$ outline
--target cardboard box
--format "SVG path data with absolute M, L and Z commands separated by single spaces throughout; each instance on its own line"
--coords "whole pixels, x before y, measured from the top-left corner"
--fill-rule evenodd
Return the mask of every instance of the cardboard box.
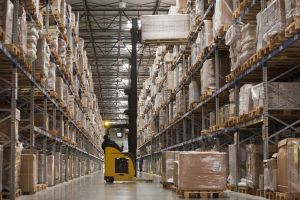
M 179 154 L 179 158 L 178 163 L 179 161 L 178 178 L 178 189 L 181 190 L 226 190 L 227 174 L 227 154 L 218 152 L 184 152 Z
M 246 164 L 246 182 L 248 187 L 253 188 L 258 188 L 259 186 L 259 175 L 262 174 L 263 174 L 263 147 L 262 145 L 250 144 L 246 146 L 246 153 L 247 151 L 246 159 L 247 157 Z
M 279 147 L 277 160 L 278 172 L 277 180 L 278 184 L 277 186 L 279 192 L 290 192 L 295 190 L 295 187 L 293 187 L 294 180 L 293 175 L 297 178 L 296 174 L 298 174 L 298 178 L 299 176 L 299 170 L 298 172 L 294 169 L 299 168 L 299 160 L 297 160 L 299 157 L 299 145 L 300 139 L 298 138 L 288 138 L 284 140 L 283 140 L 278 143 L 278 149 Z M 297 147 L 295 143 L 298 143 L 298 149 L 294 147 Z M 297 163 L 298 161 L 298 166 L 297 165 L 296 167 Z
M 34 154 L 22 154 L 21 156 L 21 160 L 20 179 L 20 187 L 23 193 L 35 193 L 36 191 L 37 180 L 36 167 L 37 166 L 36 161 L 37 163 L 36 155 Z

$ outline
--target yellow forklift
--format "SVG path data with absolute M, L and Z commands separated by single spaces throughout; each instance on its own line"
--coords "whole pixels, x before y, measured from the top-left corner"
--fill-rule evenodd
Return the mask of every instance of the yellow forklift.
M 135 164 L 135 160 L 131 154 L 127 152 L 123 152 L 123 149 L 116 143 L 109 138 L 108 134 L 107 133 L 104 137 L 104 141 L 102 144 L 102 148 L 104 151 L 105 156 L 104 160 L 105 164 L 105 174 L 104 178 L 107 183 L 112 183 L 115 181 L 134 181 L 136 176 Z

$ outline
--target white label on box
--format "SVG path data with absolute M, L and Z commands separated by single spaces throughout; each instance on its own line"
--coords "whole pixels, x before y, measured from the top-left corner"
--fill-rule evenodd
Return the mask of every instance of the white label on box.
M 221 165 L 219 161 L 214 161 L 213 164 L 212 170 L 215 172 L 220 172 L 221 170 Z

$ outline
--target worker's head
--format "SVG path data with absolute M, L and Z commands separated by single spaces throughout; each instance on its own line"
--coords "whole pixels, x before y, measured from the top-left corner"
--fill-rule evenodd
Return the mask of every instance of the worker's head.
M 109 138 L 109 137 L 106 133 L 104 136 L 104 140 L 110 139 Z

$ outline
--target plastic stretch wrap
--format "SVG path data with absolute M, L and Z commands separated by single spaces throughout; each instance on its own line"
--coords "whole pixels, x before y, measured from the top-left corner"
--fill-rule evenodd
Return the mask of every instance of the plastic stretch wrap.
M 300 173 L 299 166 L 299 149 L 300 139 L 298 138 L 288 138 L 283 140 L 278 143 L 278 150 L 277 165 L 278 169 L 277 184 L 278 182 L 277 188 L 279 192 L 299 193 L 299 177 Z
M 197 81 L 191 81 L 191 83 L 189 85 L 189 105 L 194 102 L 199 102 L 200 100 L 200 90 L 199 85 Z
M 227 104 L 221 107 L 220 108 L 220 124 L 225 124 L 225 121 L 226 123 L 229 119 L 229 112 L 230 106 L 231 105 Z
M 273 192 L 277 191 L 277 172 L 278 174 L 277 167 L 277 160 L 275 159 L 270 159 L 266 161 L 264 169 L 264 190 L 275 191 Z
M 50 38 L 50 42 L 49 46 L 51 50 L 52 49 L 56 52 L 58 52 L 58 39 L 59 31 L 57 26 L 52 26 L 50 27 L 49 27 L 48 31 Z
M 285 11 L 284 0 L 275 0 L 263 10 L 261 14 L 261 19 L 260 23 L 262 23 L 262 30 L 263 39 L 264 41 L 269 42 L 272 37 L 284 31 L 286 26 Z
M 252 96 L 251 94 L 252 84 L 244 84 L 241 88 L 240 86 L 239 101 L 239 115 L 246 114 L 250 111 L 252 110 L 253 106 Z
M 237 24 L 230 26 L 230 27 L 226 33 L 225 40 L 226 46 L 227 44 L 230 48 L 229 49 L 230 54 L 229 56 L 231 60 L 231 71 L 232 71 L 238 67 L 241 63 L 240 61 L 241 49 L 242 48 L 241 44 L 241 40 L 242 36 L 241 31 L 242 25 L 238 25 Z
M 196 26 L 195 27 L 196 21 L 196 14 L 194 10 L 191 10 L 189 15 L 190 21 L 190 32 L 195 32 Z
M 256 24 L 251 24 L 249 23 L 242 27 L 241 32 L 242 36 L 241 41 L 241 54 L 239 54 L 240 56 L 240 64 L 242 64 L 246 62 L 255 52 L 256 54 Z
M 26 56 L 27 50 L 27 26 L 26 17 L 26 13 L 23 7 L 20 7 L 19 11 L 18 28 L 18 40 L 17 45 L 23 52 Z
M 293 22 L 293 17 L 297 16 L 298 18 L 300 14 L 300 0 L 285 0 L 285 7 L 286 19 L 287 25 L 288 25 Z
M 189 20 L 189 15 L 187 14 L 183 14 L 181 15 L 147 15 L 141 16 L 141 20 L 142 38 L 144 41 L 148 40 L 165 39 L 186 39 L 189 33 L 189 29 L 190 25 Z
M 54 14 L 56 14 L 60 15 L 61 9 L 61 0 L 52 0 L 51 3 L 51 9 Z
M 65 41 L 63 39 L 59 39 L 58 42 L 58 53 L 61 59 L 63 64 L 64 64 L 65 66 L 66 62 L 67 46 Z
M 216 123 L 216 116 L 215 112 L 210 112 L 209 115 L 209 125 L 210 127 L 215 125 Z
M 47 158 L 47 180 L 48 186 L 53 186 L 54 184 L 54 156 L 52 155 L 48 155 Z
M 227 162 L 227 154 L 218 152 L 183 152 L 179 154 L 178 184 L 178 190 L 195 190 L 199 191 L 204 190 L 226 190 Z
M 65 27 L 65 23 L 66 24 L 68 23 L 67 19 L 68 21 L 66 13 L 66 5 L 67 7 L 66 2 L 66 0 L 61 0 L 60 14 L 62 21 L 61 19 L 62 23 L 62 26 Z
M 193 66 L 196 62 L 198 52 L 197 51 L 197 42 L 195 43 L 193 43 L 191 49 L 191 65 Z
M 56 64 L 52 62 L 51 62 L 49 67 L 49 71 L 47 81 L 47 90 L 51 91 L 55 91 L 56 75 Z
M 228 26 L 232 25 L 233 21 L 232 22 L 233 10 L 233 5 L 231 0 L 216 0 L 215 7 L 215 11 L 213 17 L 213 35 L 214 37 L 219 36 L 222 31 L 222 29 Z
M 10 167 L 11 148 L 9 147 L 4 147 L 3 152 L 3 173 L 2 182 L 3 190 L 5 191 L 9 191 L 10 189 L 11 180 L 12 180 Z M 20 173 L 21 161 L 21 153 L 23 149 L 23 144 L 18 142 L 15 147 L 15 173 L 14 171 L 15 177 L 15 188 L 19 188 Z
M 168 13 L 168 15 L 171 15 L 180 14 L 180 11 L 178 6 L 170 6 Z
M 238 175 L 237 154 L 237 148 L 236 144 L 233 144 L 228 146 L 229 160 L 229 174 L 228 181 L 230 185 L 235 185 L 237 184 L 239 180 L 237 179 Z M 245 173 L 246 159 L 246 150 L 244 145 L 240 145 L 240 160 L 241 158 L 240 167 L 241 165 L 240 169 L 241 177 L 245 177 L 246 171 Z
M 200 74 L 201 72 L 201 94 L 203 95 L 206 91 L 211 89 L 214 90 L 216 88 L 215 83 L 215 70 L 214 61 L 213 59 L 209 59 L 205 61 L 202 68 L 201 69 Z
M 35 68 L 35 72 L 36 78 L 41 80 L 41 83 L 44 83 L 46 80 L 48 76 L 50 65 L 50 50 L 48 46 L 44 37 L 42 38 L 40 38 L 37 42 L 37 58 Z M 30 41 L 29 40 L 31 40 L 30 37 L 29 36 L 28 39 L 28 44 L 29 42 L 34 44 L 35 40 L 35 36 L 33 37 L 31 37 L 32 39 L 32 41 Z M 28 49 L 29 51 L 29 48 Z M 28 55 L 27 56 L 28 58 Z
M 63 101 L 64 97 L 64 93 L 66 93 L 68 92 L 64 90 L 64 83 L 62 77 L 56 77 L 55 90 L 57 94 L 57 98 L 61 101 Z
M 39 35 L 35 25 L 33 22 L 28 22 L 27 25 L 27 48 L 26 55 L 27 59 L 30 63 L 38 59 L 37 63 L 41 62 L 43 63 L 40 63 L 41 68 L 44 68 L 41 66 L 46 64 L 42 64 L 50 60 L 50 52 L 49 55 L 44 55 L 42 54 L 46 53 L 48 45 L 40 43 L 41 46 L 37 47 L 38 43 Z M 47 57 L 42 57 L 45 56 Z
M 247 155 L 246 166 L 246 182 L 248 187 L 253 188 L 257 188 L 259 185 L 259 175 L 262 174 L 263 174 L 263 161 L 262 146 L 260 145 L 250 144 L 246 146 Z
M 4 43 L 6 44 L 10 44 L 12 41 L 12 30 L 13 18 L 13 14 L 14 6 L 10 0 L 1 0 L 0 3 L 1 3 L 0 12 L 0 26 L 4 29 L 5 33 L 4 38 Z
M 72 75 L 73 73 L 73 57 L 72 53 L 67 53 L 66 58 L 66 66 L 65 66 L 67 71 Z
M 176 0 L 176 5 L 182 13 L 183 12 L 184 12 L 186 8 L 187 4 L 187 0 Z
M 300 82 L 273 82 L 268 84 L 268 91 L 269 107 L 272 108 L 291 109 L 295 109 L 299 107 L 300 103 L 300 91 L 298 90 L 300 86 Z M 259 83 L 261 84 L 256 85 L 251 88 L 251 94 L 253 102 L 253 107 L 263 107 L 264 91 L 263 87 L 263 83 Z
M 37 163 L 37 159 L 35 154 L 22 154 L 21 157 L 20 179 L 20 189 L 25 193 L 32 193 L 36 192 L 37 176 L 37 169 L 36 171 Z
M 38 154 L 38 160 L 37 158 L 38 165 L 37 163 L 38 169 L 38 182 L 39 184 L 44 183 L 45 183 L 44 178 L 44 154 Z
M 200 55 L 202 53 L 205 48 L 209 46 L 213 39 L 212 28 L 212 21 L 210 20 L 204 20 L 204 24 L 201 30 L 198 35 L 197 42 L 197 55 Z
M 202 19 L 204 18 L 204 13 L 205 15 L 206 9 L 207 9 L 209 4 L 207 0 L 196 0 L 195 4 L 196 4 L 195 8 L 196 12 L 196 15 L 200 15 L 201 20 Z
M 173 175 L 174 165 L 174 161 L 178 160 L 178 153 L 174 151 L 163 151 L 162 154 L 161 171 L 162 175 L 161 178 L 161 182 L 166 183 L 173 183 Z
M 184 108 L 183 101 L 184 103 L 183 97 L 184 99 L 182 92 L 182 90 L 177 93 L 176 94 L 176 114 L 177 114 L 179 115 L 184 113 Z

